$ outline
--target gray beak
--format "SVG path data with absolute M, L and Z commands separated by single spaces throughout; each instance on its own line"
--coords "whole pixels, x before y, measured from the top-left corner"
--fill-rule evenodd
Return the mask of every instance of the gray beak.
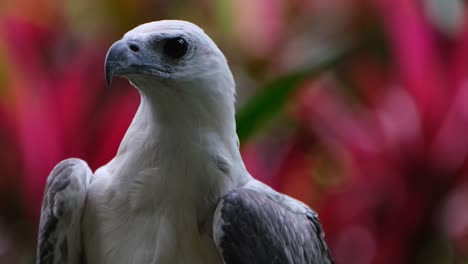
M 108 51 L 106 56 L 105 63 L 105 78 L 108 86 L 110 87 L 112 83 L 112 78 L 115 76 L 121 76 L 125 74 L 133 73 L 132 69 L 134 65 L 138 65 L 138 60 L 133 52 L 130 48 L 130 44 L 123 40 L 119 40 L 112 45 Z

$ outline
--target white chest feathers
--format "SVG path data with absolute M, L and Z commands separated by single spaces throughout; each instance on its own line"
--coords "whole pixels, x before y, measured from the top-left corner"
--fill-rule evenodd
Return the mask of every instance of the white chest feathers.
M 197 222 L 193 217 L 195 213 L 185 211 L 186 215 L 181 211 L 172 210 L 162 206 L 149 213 L 143 211 L 130 215 L 117 211 L 113 214 L 98 214 L 101 219 L 86 219 L 87 223 L 94 222 L 89 232 L 85 229 L 85 248 L 88 264 L 102 263 L 125 264 L 129 263 L 180 264 L 184 263 L 203 264 L 219 264 L 223 263 L 216 249 L 212 238 L 205 232 L 200 232 Z
M 101 264 L 110 263 L 114 264 L 143 263 L 171 264 L 186 263 L 214 264 L 223 263 L 211 236 L 211 223 L 214 210 L 221 195 L 242 184 L 231 180 L 225 163 L 214 158 L 209 158 L 200 152 L 174 155 L 178 160 L 158 164 L 152 168 L 147 162 L 142 159 L 127 161 L 134 166 L 119 166 L 127 160 L 115 160 L 95 173 L 90 187 L 83 221 L 85 252 L 88 264 Z

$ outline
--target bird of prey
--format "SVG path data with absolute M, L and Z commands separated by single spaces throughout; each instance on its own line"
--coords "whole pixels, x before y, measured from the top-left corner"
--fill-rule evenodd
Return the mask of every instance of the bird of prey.
M 224 55 L 202 29 L 188 21 L 164 20 L 141 25 L 130 31 L 110 47 L 105 62 L 105 75 L 109 86 L 113 76 L 126 77 L 141 94 L 141 102 L 134 118 L 123 139 L 116 155 L 110 162 L 93 173 L 85 161 L 74 158 L 62 161 L 53 169 L 47 180 L 40 221 L 37 257 L 37 264 L 79 263 L 96 264 L 152 263 L 157 264 L 237 264 L 241 263 L 326 264 L 333 263 L 317 214 L 306 205 L 274 190 L 253 178 L 247 171 L 240 154 L 235 122 L 235 83 Z

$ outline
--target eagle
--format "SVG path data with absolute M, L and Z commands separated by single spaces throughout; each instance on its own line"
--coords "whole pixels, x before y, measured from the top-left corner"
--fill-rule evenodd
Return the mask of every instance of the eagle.
M 235 119 L 235 83 L 225 56 L 201 28 L 189 22 L 174 20 L 163 20 L 140 25 L 127 33 L 109 48 L 105 61 L 105 77 L 110 87 L 113 76 L 125 77 L 139 92 L 141 98 L 139 107 L 113 159 L 93 173 L 85 161 L 75 158 L 66 159 L 55 166 L 47 179 L 41 211 L 36 264 L 119 264 L 140 263 L 169 264 L 238 264 L 242 263 L 313 264 L 333 264 L 317 214 L 305 204 L 276 191 L 252 177 L 247 170 L 240 154 Z

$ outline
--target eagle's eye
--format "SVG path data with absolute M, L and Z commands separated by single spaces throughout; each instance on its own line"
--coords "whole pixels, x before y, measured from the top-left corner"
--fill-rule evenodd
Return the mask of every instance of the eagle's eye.
M 180 37 L 174 37 L 176 38 L 171 38 L 166 40 L 163 47 L 163 53 L 167 56 L 174 59 L 178 59 L 184 56 L 187 52 L 188 48 L 188 44 L 186 40 L 184 38 Z

